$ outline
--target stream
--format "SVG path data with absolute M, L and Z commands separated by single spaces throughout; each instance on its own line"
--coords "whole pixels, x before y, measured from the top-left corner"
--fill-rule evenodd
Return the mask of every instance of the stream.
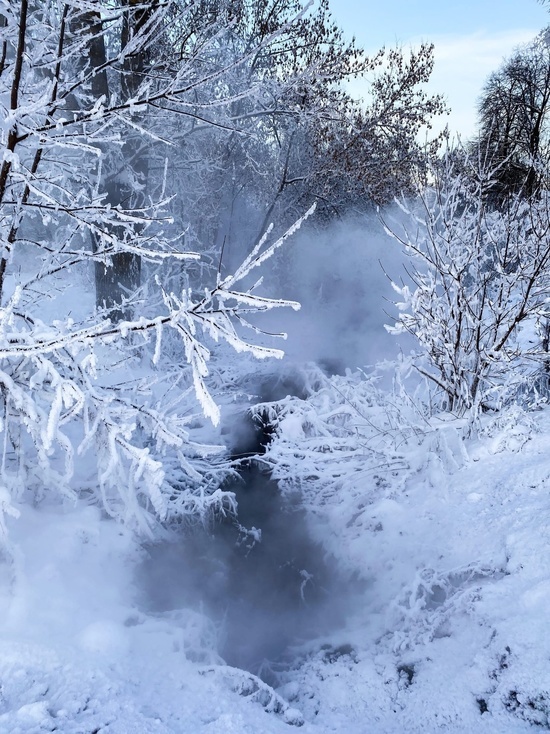
M 169 542 L 153 544 L 147 548 L 148 556 L 140 571 L 140 584 L 143 590 L 144 605 L 152 613 L 164 613 L 183 608 L 190 608 L 202 613 L 212 620 L 219 631 L 217 651 L 227 664 L 250 671 L 271 684 L 276 683 L 276 669 L 291 662 L 297 646 L 329 632 L 343 623 L 340 604 L 332 601 L 339 596 L 337 577 L 324 556 L 324 552 L 308 535 L 304 511 L 282 495 L 261 457 L 270 436 L 253 423 L 248 411 L 243 412 L 233 434 L 237 437 L 231 448 L 234 456 L 256 456 L 240 461 L 239 475 L 226 489 L 235 493 L 238 504 L 238 523 L 229 520 L 213 524 L 210 529 L 200 528 L 188 530 Z M 261 397 L 272 400 L 278 392 L 299 387 L 278 380 L 276 393 L 271 385 L 262 389 Z

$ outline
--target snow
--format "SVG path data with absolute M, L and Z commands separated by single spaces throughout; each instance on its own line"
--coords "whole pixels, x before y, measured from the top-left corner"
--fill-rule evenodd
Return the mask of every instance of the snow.
M 216 630 L 203 614 L 184 608 L 166 614 L 146 611 L 137 571 L 145 553 L 131 532 L 80 501 L 72 506 L 14 504 L 20 516 L 6 518 L 13 558 L 2 566 L 0 602 L 0 732 L 10 734 L 61 731 L 70 734 L 88 731 L 156 733 L 281 732 L 300 724 L 305 732 L 387 733 L 468 732 L 515 734 L 550 725 L 550 642 L 547 631 L 550 578 L 549 474 L 550 411 L 545 409 L 529 415 L 532 428 L 521 443 L 505 441 L 510 429 L 487 426 L 487 434 L 460 440 L 460 426 L 445 418 L 443 429 L 401 449 L 409 468 L 377 484 L 363 475 L 353 493 L 344 482 L 339 495 L 309 518 L 312 534 L 322 528 L 326 549 L 348 572 L 352 566 L 357 575 L 340 599 L 347 619 L 331 633 L 297 647 L 277 693 L 252 674 L 226 666 L 216 653 Z M 285 423 L 291 440 L 303 440 L 296 418 Z
M 156 612 L 148 602 L 140 570 L 147 552 L 132 531 L 74 494 L 37 493 L 32 504 L 27 493 L 0 488 L 0 505 L 9 541 L 0 566 L 0 734 L 32 734 L 57 730 L 66 734 L 173 734 L 278 733 L 298 725 L 305 733 L 431 734 L 437 732 L 512 734 L 550 727 L 550 642 L 546 633 L 550 587 L 549 469 L 550 409 L 528 412 L 515 407 L 481 419 L 478 434 L 469 433 L 469 423 L 447 412 L 422 418 L 409 398 L 377 389 L 378 381 L 360 373 L 328 378 L 312 367 L 294 367 L 310 394 L 307 399 L 286 397 L 260 408 L 276 419 L 276 437 L 266 457 L 285 492 L 299 499 L 305 509 L 304 534 L 319 542 L 341 580 L 331 586 L 333 598 L 323 607 L 308 606 L 309 571 L 303 568 L 296 594 L 302 594 L 314 629 L 323 614 L 328 621 L 311 640 L 297 640 L 287 652 L 276 683 L 231 666 L 220 657 L 224 627 L 194 603 Z M 239 354 L 239 361 L 213 362 L 225 431 L 232 436 L 260 385 L 276 369 Z M 199 553 L 181 556 L 181 575 L 159 574 L 163 584 L 185 584 L 194 566 L 197 587 L 218 583 Z M 243 646 L 260 634 L 282 634 L 286 620 L 270 631 L 260 618 L 242 623 Z M 206 419 L 188 418 L 189 430 L 205 444 L 219 443 L 220 437 Z M 53 431 L 65 393 L 60 382 L 44 424 L 49 443 L 57 441 Z M 131 377 L 148 380 L 147 364 L 125 366 Z M 136 455 L 134 475 L 136 482 L 148 449 Z M 79 476 L 87 477 L 89 457 L 79 456 Z M 249 527 L 264 548 L 270 534 Z M 158 424 L 172 443 L 171 422 Z M 46 373 L 35 372 L 36 389 L 46 380 Z M 100 350 L 88 356 L 102 364 Z
M 381 295 L 363 240 L 375 238 L 384 257 L 388 242 L 358 218 L 353 225 L 361 245 L 352 246 L 350 224 L 309 228 L 310 250 L 278 267 L 282 293 L 270 296 L 257 269 L 295 237 L 316 206 L 292 218 L 325 175 L 329 199 L 353 201 L 356 176 L 335 187 L 329 107 L 351 117 L 359 110 L 334 91 L 346 64 L 363 64 L 352 48 L 340 50 L 324 4 L 291 20 L 293 3 L 282 3 L 261 46 L 226 63 L 226 29 L 207 23 L 175 62 L 157 66 L 154 114 L 144 127 L 127 116 L 149 102 L 152 85 L 145 79 L 127 101 L 125 56 L 145 63 L 149 41 L 168 26 L 170 5 L 144 15 L 129 36 L 121 15 L 102 25 L 121 44 L 104 43 L 95 22 L 67 34 L 75 8 L 70 2 L 58 19 L 23 5 L 19 19 L 9 12 L 2 27 L 8 51 L 3 95 L 13 108 L 4 164 L 1 203 L 4 250 L 0 279 L 0 734 L 211 734 L 288 732 L 291 725 L 311 734 L 511 733 L 550 728 L 550 642 L 547 631 L 550 579 L 549 480 L 550 409 L 547 403 L 548 196 L 518 197 L 516 206 L 490 212 L 484 192 L 452 161 L 440 195 L 425 193 L 423 222 L 413 202 L 399 213 L 411 215 L 416 237 L 394 236 L 417 264 L 407 268 L 393 333 L 407 332 L 422 351 L 370 370 L 330 377 L 316 365 L 302 364 L 306 352 L 341 370 L 361 354 L 382 356 L 371 326 L 381 319 Z M 398 51 L 388 53 L 389 76 L 376 77 L 372 113 L 399 81 L 404 89 L 386 106 L 397 127 L 378 152 L 409 140 L 408 152 L 419 153 L 402 120 L 412 120 L 412 135 L 439 104 L 416 89 L 431 66 L 428 46 L 407 63 Z M 260 315 L 301 308 L 291 292 L 301 284 L 312 302 L 298 323 L 300 363 L 291 370 L 271 337 L 288 338 L 278 315 L 272 335 Z M 285 134 L 267 124 L 265 94 L 275 108 L 296 85 L 321 91 L 320 105 L 304 106 Z M 239 73 L 271 47 L 283 55 L 264 79 Z M 177 169 L 154 165 L 167 136 L 187 141 L 176 157 Z M 319 53 L 300 52 L 284 73 L 287 40 L 303 35 Z M 92 96 L 105 69 L 123 97 Z M 90 67 L 74 76 L 74 63 L 88 47 Z M 97 40 L 109 57 L 99 65 L 90 49 Z M 376 113 L 366 139 L 382 140 Z M 246 133 L 233 153 L 227 132 Z M 412 184 L 408 163 L 397 178 Z M 235 115 L 234 103 L 246 102 L 249 111 Z M 310 131 L 322 146 L 300 142 Z M 440 389 L 428 393 L 418 373 Z M 363 65 L 374 71 L 384 52 Z M 142 135 L 156 144 L 145 156 Z M 66 100 L 73 118 L 58 117 Z M 315 131 L 318 113 L 330 127 Z M 198 261 L 196 270 L 181 269 L 189 259 Z M 276 357 L 280 366 L 257 366 Z M 278 153 L 273 142 L 289 138 Z
M 288 726 L 276 714 L 267 715 L 260 704 L 251 704 L 231 690 L 231 674 L 227 682 L 209 674 L 204 665 L 212 651 L 206 650 L 201 664 L 190 661 L 192 644 L 197 656 L 199 626 L 191 613 L 167 617 L 143 614 L 136 604 L 137 591 L 132 581 L 132 571 L 143 555 L 135 539 L 112 520 L 104 520 L 94 508 L 79 506 L 63 512 L 21 506 L 21 518 L 9 528 L 19 564 L 14 581 L 3 580 L 1 600 L 3 613 L 0 634 L 0 731 L 7 734 L 60 731 L 70 734 L 86 731 L 157 733 L 197 731 L 283 731 Z M 288 720 L 299 718 L 290 708 L 282 715 Z M 226 670 L 213 659 L 212 673 Z

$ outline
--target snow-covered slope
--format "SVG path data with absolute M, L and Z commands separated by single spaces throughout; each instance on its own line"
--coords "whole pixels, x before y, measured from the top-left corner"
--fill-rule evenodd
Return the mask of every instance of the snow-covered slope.
M 14 556 L 3 564 L 0 593 L 0 732 L 7 734 L 56 731 L 68 734 L 286 732 L 290 724 L 303 724 L 303 731 L 390 734 L 421 732 L 482 732 L 509 734 L 550 728 L 550 639 L 547 633 L 550 587 L 549 477 L 550 411 L 544 410 L 486 426 L 482 437 L 462 440 L 461 425 L 444 418 L 400 447 L 398 468 L 373 471 L 365 457 L 363 471 L 343 473 L 338 495 L 320 488 L 317 510 L 309 513 L 309 532 L 322 538 L 348 583 L 335 603 L 347 619 L 323 637 L 295 647 L 293 660 L 282 674 L 278 695 L 250 674 L 225 666 L 215 651 L 219 629 L 194 609 L 159 613 L 146 611 L 137 570 L 145 555 L 134 538 L 120 526 L 84 504 L 68 508 L 19 506 L 21 515 L 7 523 Z M 303 440 L 297 418 L 286 426 L 286 445 Z M 198 562 L 192 557 L 182 559 L 182 565 Z
M 370 581 L 361 605 L 349 618 L 347 631 L 334 636 L 334 646 L 350 644 L 350 652 L 328 666 L 323 651 L 314 654 L 297 670 L 292 684 L 297 693 L 297 704 L 308 718 L 316 711 L 316 720 L 335 730 L 386 732 L 517 732 L 530 730 L 532 724 L 550 728 L 550 644 L 547 631 L 550 604 L 549 461 L 549 415 L 543 412 L 534 422 L 542 430 L 517 451 L 502 447 L 501 436 L 470 445 L 470 460 L 450 474 L 442 468 L 436 454 L 430 456 L 425 470 L 410 474 L 397 494 L 390 486 L 370 499 L 358 516 L 352 506 L 334 524 L 334 539 L 342 539 L 335 552 L 363 562 L 365 575 Z

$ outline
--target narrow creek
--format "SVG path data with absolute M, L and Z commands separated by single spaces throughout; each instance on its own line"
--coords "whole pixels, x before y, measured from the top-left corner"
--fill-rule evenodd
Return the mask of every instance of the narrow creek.
M 215 524 L 208 531 L 202 528 L 183 534 L 175 540 L 149 546 L 147 559 L 141 567 L 140 580 L 148 612 L 161 613 L 185 607 L 204 613 L 219 628 L 218 652 L 227 664 L 247 670 L 261 677 L 269 684 L 277 684 L 277 668 L 293 661 L 295 646 L 325 634 L 342 624 L 341 603 L 334 603 L 338 581 L 321 548 L 312 541 L 308 534 L 303 510 L 283 496 L 260 458 L 269 435 L 253 423 L 247 411 L 243 411 L 240 426 L 235 427 L 234 435 L 239 437 L 231 447 L 234 456 L 256 456 L 240 461 L 239 476 L 227 489 L 235 493 L 238 503 L 238 524 L 228 521 Z M 273 399 L 273 391 L 264 390 L 261 396 Z

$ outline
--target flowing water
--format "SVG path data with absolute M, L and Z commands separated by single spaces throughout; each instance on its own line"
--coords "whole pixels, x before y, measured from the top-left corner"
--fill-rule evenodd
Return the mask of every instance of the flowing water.
M 235 426 L 234 455 L 256 455 L 256 459 L 247 459 L 240 462 L 239 476 L 227 489 L 235 493 L 238 503 L 238 523 L 228 520 L 215 524 L 207 530 L 202 528 L 187 532 L 167 543 L 156 544 L 148 548 L 149 559 L 143 564 L 140 575 L 144 604 L 150 611 L 161 613 L 187 607 L 205 613 L 220 629 L 218 652 L 228 664 L 261 675 L 269 682 L 273 682 L 273 667 L 292 656 L 292 647 L 318 636 L 341 624 L 340 605 L 333 603 L 337 583 L 321 549 L 308 535 L 303 511 L 283 496 L 260 457 L 269 435 L 255 425 L 246 412 L 240 426 Z M 275 386 L 277 392 L 288 389 L 289 385 L 279 380 Z M 264 386 L 262 395 L 273 399 L 275 391 Z

